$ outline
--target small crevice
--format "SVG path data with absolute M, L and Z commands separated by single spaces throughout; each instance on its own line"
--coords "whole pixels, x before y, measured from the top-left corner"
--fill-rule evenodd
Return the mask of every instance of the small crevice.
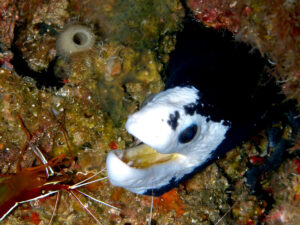
M 39 89 L 44 88 L 54 88 L 58 89 L 62 87 L 64 84 L 61 78 L 56 77 L 54 73 L 55 64 L 56 64 L 57 57 L 54 58 L 49 64 L 48 68 L 40 72 L 37 72 L 31 69 L 26 61 L 23 57 L 22 53 L 18 48 L 16 44 L 16 37 L 20 36 L 19 35 L 19 29 L 21 28 L 17 28 L 16 27 L 14 36 L 15 38 L 12 45 L 11 50 L 13 54 L 14 55 L 12 61 L 11 59 L 11 64 L 13 65 L 15 70 L 17 74 L 23 77 L 30 77 L 36 81 L 36 84 Z

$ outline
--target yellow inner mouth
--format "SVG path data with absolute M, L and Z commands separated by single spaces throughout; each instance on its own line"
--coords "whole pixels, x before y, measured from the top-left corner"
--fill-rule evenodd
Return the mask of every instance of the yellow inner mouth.
M 164 163 L 173 160 L 179 156 L 180 155 L 175 153 L 169 154 L 162 154 L 157 152 L 156 150 L 145 144 L 142 144 L 123 151 L 122 152 L 118 157 L 125 163 L 131 167 L 142 169 L 158 164 Z

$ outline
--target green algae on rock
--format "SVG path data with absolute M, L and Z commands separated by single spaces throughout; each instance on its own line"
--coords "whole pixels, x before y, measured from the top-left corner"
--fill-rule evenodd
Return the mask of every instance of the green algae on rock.
M 46 149 L 44 153 L 47 158 L 63 153 L 69 153 L 61 129 L 63 125 L 69 140 L 72 152 L 77 158 L 70 167 L 63 168 L 68 174 L 85 173 L 102 169 L 107 151 L 115 146 L 122 148 L 131 145 L 133 141 L 123 127 L 124 121 L 128 114 L 139 107 L 146 95 L 160 91 L 164 87 L 160 75 L 164 65 L 168 60 L 168 55 L 174 47 L 176 31 L 180 29 L 180 25 L 183 14 L 183 9 L 178 1 L 142 1 L 138 2 L 130 1 L 90 1 L 86 2 L 78 1 L 48 1 L 34 0 L 29 5 L 27 1 L 22 1 L 17 4 L 20 13 L 18 19 L 18 35 L 15 44 L 32 71 L 44 71 L 54 59 L 56 34 L 62 30 L 64 25 L 73 21 L 86 25 L 92 29 L 97 37 L 93 48 L 81 54 L 75 53 L 70 57 L 57 59 L 55 67 L 56 76 L 61 77 L 64 86 L 58 90 L 54 87 L 50 88 L 37 87 L 37 82 L 28 77 L 21 78 L 15 72 L 3 71 L 1 75 L 1 95 L 0 102 L 3 107 L 0 121 L 1 125 L 1 141 L 0 145 L 3 168 L 2 173 L 15 172 L 16 162 L 26 137 L 17 118 L 20 115 L 29 131 L 38 136 L 36 144 L 42 149 Z M 40 201 L 31 204 L 31 210 L 25 211 L 19 208 L 4 220 L 4 224 L 21 224 L 33 222 L 33 216 L 37 216 L 37 221 L 49 222 L 55 201 L 55 197 L 44 202 Z M 77 206 L 74 199 L 66 201 L 67 195 L 62 195 L 61 205 L 57 210 L 68 215 L 67 219 L 57 215 L 55 220 L 60 223 L 65 222 L 73 224 L 80 223 L 89 223 L 90 219 L 86 217 L 84 210 Z M 120 223 L 127 219 L 121 219 L 116 212 L 106 209 L 101 209 L 96 203 L 90 206 L 101 215 L 98 216 L 104 224 L 113 223 Z M 99 184 L 97 189 L 92 193 L 104 200 L 110 199 L 114 189 L 107 181 L 105 185 Z M 27 149 L 22 161 L 22 166 L 29 167 L 38 163 L 31 151 Z M 145 222 L 149 204 L 138 218 L 132 218 L 133 221 Z M 136 196 L 137 202 L 131 206 L 133 211 L 140 212 L 140 201 L 142 197 Z M 114 200 L 117 205 L 126 208 L 126 199 L 133 198 L 133 194 L 128 193 L 127 198 L 122 201 Z M 23 75 L 21 69 L 19 75 Z
M 299 53 L 300 49 L 299 39 L 300 33 L 299 17 L 300 1 L 291 1 L 277 0 L 273 1 L 257 0 L 249 0 L 233 1 L 229 0 L 223 1 L 214 0 L 210 1 L 192 0 L 188 0 L 187 4 L 194 14 L 196 19 L 208 26 L 218 29 L 223 28 L 229 30 L 235 34 L 236 39 L 251 44 L 254 48 L 258 48 L 262 54 L 266 54 L 270 58 L 270 62 L 274 65 L 274 70 L 272 74 L 276 77 L 279 82 L 283 84 L 283 90 L 288 97 L 296 99 L 300 105 L 300 78 L 299 74 L 300 70 L 300 57 Z
M 18 1 L 17 5 L 19 10 L 18 26 L 17 35 L 15 40 L 15 44 L 30 68 L 34 71 L 39 72 L 47 69 L 50 62 L 54 59 L 56 54 L 55 47 L 55 42 L 57 31 L 60 27 L 64 25 L 65 21 L 69 16 L 67 11 L 68 5 L 68 1 L 63 0 L 59 1 L 53 0 L 46 2 L 38 0 L 33 1 Z
M 131 48 L 120 45 L 115 42 L 104 43 L 100 46 L 95 46 L 92 50 L 81 53 L 75 53 L 69 57 L 67 61 L 63 62 L 57 70 L 62 71 L 58 76 L 67 77 L 69 86 L 75 85 L 80 86 L 84 85 L 91 93 L 89 95 L 96 97 L 101 105 L 101 109 L 108 113 L 116 125 L 120 126 L 129 113 L 134 111 L 141 103 L 146 96 L 151 93 L 160 91 L 163 86 L 159 72 L 160 72 L 163 65 L 156 60 L 152 51 L 148 50 L 141 52 L 134 50 Z M 130 96 L 135 94 L 135 98 Z M 127 87 L 129 88 L 127 92 Z
M 51 157 L 68 151 L 59 125 L 63 125 L 67 133 L 73 154 L 79 159 L 71 166 L 64 168 L 65 172 L 74 174 L 78 172 L 82 175 L 94 172 L 103 168 L 107 150 L 117 147 L 123 149 L 134 144 L 134 140 L 127 133 L 123 126 L 127 115 L 138 109 L 146 96 L 151 93 L 157 93 L 164 87 L 160 77 L 164 70 L 164 64 L 168 62 L 169 53 L 173 50 L 177 31 L 180 30 L 183 9 L 179 1 L 150 1 L 92 0 L 88 1 L 70 0 L 51 1 L 35 0 L 18 2 L 20 13 L 17 20 L 20 36 L 16 38 L 18 46 L 33 70 L 39 71 L 48 67 L 49 63 L 55 56 L 55 36 L 52 31 L 61 31 L 65 25 L 72 21 L 86 24 L 91 27 L 97 37 L 94 48 L 82 54 L 75 54 L 67 59 L 58 59 L 56 66 L 56 75 L 62 75 L 64 86 L 60 89 L 38 89 L 33 79 L 20 77 L 13 72 L 0 70 L 0 163 L 1 173 L 14 172 L 19 153 L 26 139 L 25 135 L 16 116 L 20 115 L 31 132 L 41 135 L 38 139 L 38 144 L 46 151 L 45 156 Z M 265 208 L 264 202 L 249 194 L 249 190 L 244 184 L 243 175 L 247 169 L 248 156 L 263 155 L 265 151 L 258 151 L 255 145 L 248 142 L 228 154 L 225 159 L 219 161 L 175 190 L 184 205 L 184 210 L 180 217 L 174 208 L 164 208 L 160 205 L 155 205 L 152 222 L 159 224 L 190 224 L 194 223 L 209 224 L 215 223 L 233 206 L 233 210 L 221 221 L 227 224 L 241 223 L 256 224 L 262 219 Z M 85 201 L 103 224 L 145 224 L 149 218 L 151 202 L 151 197 L 139 196 L 112 186 L 106 181 L 93 188 L 86 188 L 87 192 L 122 209 L 121 213 L 105 208 L 89 200 Z M 52 213 L 56 196 L 29 204 L 27 209 L 18 208 L 2 224 L 48 223 Z M 63 192 L 54 224 L 88 224 L 92 221 L 74 199 Z M 271 225 L 283 205 L 285 211 L 299 205 L 299 177 L 292 174 L 287 195 L 282 190 L 275 189 L 276 207 L 269 213 Z M 280 174 L 275 173 L 264 179 L 266 189 L 280 182 L 286 185 L 282 178 L 291 176 L 290 169 L 295 163 L 289 161 L 278 170 Z M 21 166 L 29 167 L 37 163 L 34 156 L 28 149 Z M 266 137 L 264 135 L 259 145 L 264 150 Z M 233 22 L 224 19 L 223 22 L 233 26 Z M 6 44 L 13 41 L 5 39 Z M 249 8 L 245 8 L 244 12 L 248 13 Z

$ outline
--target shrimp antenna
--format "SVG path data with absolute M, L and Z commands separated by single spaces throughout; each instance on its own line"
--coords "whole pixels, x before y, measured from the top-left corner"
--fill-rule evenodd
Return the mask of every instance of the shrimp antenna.
M 80 200 L 74 193 L 71 189 L 70 192 L 75 198 L 79 203 L 85 210 L 89 215 L 92 215 L 90 216 L 94 218 L 93 219 L 98 223 L 96 224 L 102 225 L 101 223 L 92 213 Z
M 75 189 L 79 187 L 88 185 L 89 184 L 95 183 L 99 181 L 101 181 L 107 179 L 107 177 L 102 177 L 104 178 L 100 178 L 89 182 L 83 183 L 77 185 L 77 184 L 70 187 L 71 190 Z
M 236 204 L 238 202 L 235 202 L 225 213 L 217 222 L 217 223 L 214 224 L 217 225 L 226 217 Z
M 120 210 L 120 209 L 102 201 L 95 198 L 83 192 L 78 190 L 73 190 L 80 187 L 93 183 L 106 179 L 108 177 L 100 178 L 95 180 L 89 181 L 99 174 L 105 170 L 106 169 L 103 169 L 101 170 L 90 177 L 79 182 L 78 183 L 63 189 L 64 189 L 73 195 L 75 199 L 85 210 L 88 214 L 90 214 L 97 223 L 97 224 L 101 224 L 101 223 L 93 214 L 79 199 L 76 195 L 75 193 L 79 193 L 96 202 L 114 209 L 116 210 Z M 52 223 L 57 206 L 58 202 L 58 197 L 57 197 L 55 205 L 50 221 L 48 225 L 49 225 Z
M 90 180 L 96 176 L 101 173 L 105 170 L 105 168 L 101 170 L 90 177 L 87 178 L 79 182 L 78 183 L 71 186 L 70 189 L 74 189 L 79 187 L 82 186 L 89 184 L 90 183 L 85 183 Z M 105 178 L 101 178 L 94 181 L 91 182 L 93 183 L 107 178 L 106 176 Z
M 150 209 L 149 218 L 148 225 L 151 225 L 153 210 L 154 196 L 154 192 L 152 187 L 151 205 Z M 152 180 L 152 186 L 154 186 L 153 178 L 153 174 L 154 174 L 152 169 L 151 168 L 152 173 L 152 177 L 151 182 Z
M 101 204 L 117 210 L 119 211 L 122 210 L 109 204 L 95 198 L 81 191 L 76 190 L 76 192 L 78 192 L 94 201 L 99 203 Z
M 13 209 L 14 209 L 18 206 L 25 203 L 37 200 L 43 198 L 47 197 L 48 196 L 58 192 L 59 191 L 49 191 L 48 193 L 41 195 L 37 197 L 22 201 L 18 202 L 14 202 L 16 203 L 6 211 L 8 212 L 4 213 L 0 219 L 1 222 Z
M 60 194 L 59 190 L 57 193 L 57 194 L 54 209 L 53 207 L 53 211 L 49 222 L 48 225 L 51 225 L 52 222 L 57 208 Z
M 151 202 L 150 213 L 149 218 L 148 225 L 151 225 L 153 211 L 153 207 L 154 197 L 152 194 L 151 198 Z
M 107 179 L 107 177 L 105 177 L 90 181 L 89 180 L 93 179 L 93 178 L 105 170 L 105 168 L 104 168 L 90 177 L 79 182 L 78 183 L 71 186 L 70 187 L 69 189 L 72 190 L 76 189 L 83 186 L 90 184 Z M 75 191 L 78 192 L 94 201 L 99 203 L 101 204 L 109 207 L 120 211 L 120 209 L 102 201 L 95 198 L 81 191 L 77 190 Z

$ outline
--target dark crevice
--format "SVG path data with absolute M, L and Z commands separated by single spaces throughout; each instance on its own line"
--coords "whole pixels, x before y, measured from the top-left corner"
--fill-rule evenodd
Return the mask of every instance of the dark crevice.
M 138 101 L 134 99 L 132 95 L 129 93 L 125 84 L 123 84 L 122 87 L 125 99 L 124 97 L 123 101 L 126 102 L 134 102 L 136 106 L 136 108 L 140 108 L 140 105 Z
M 226 193 L 228 197 L 227 201 L 230 206 L 232 206 L 235 202 L 232 198 L 232 192 L 234 189 L 233 185 L 231 184 L 234 184 L 234 180 L 230 177 L 222 167 L 222 166 L 219 165 L 218 161 L 215 162 L 217 163 L 215 163 L 219 171 L 223 177 L 227 180 L 230 185 L 226 188 Z
M 11 64 L 13 65 L 15 70 L 17 74 L 23 77 L 30 77 L 36 81 L 36 86 L 39 88 L 54 88 L 58 89 L 62 87 L 64 84 L 61 79 L 61 78 L 56 77 L 54 73 L 54 68 L 56 63 L 57 57 L 54 58 L 49 64 L 48 68 L 40 72 L 35 71 L 31 69 L 28 65 L 28 64 L 24 58 L 22 53 L 16 45 L 17 37 L 19 37 L 19 33 L 20 27 L 19 27 L 15 29 L 14 40 L 12 45 L 11 50 L 13 54 L 14 55 L 12 61 L 11 59 Z

